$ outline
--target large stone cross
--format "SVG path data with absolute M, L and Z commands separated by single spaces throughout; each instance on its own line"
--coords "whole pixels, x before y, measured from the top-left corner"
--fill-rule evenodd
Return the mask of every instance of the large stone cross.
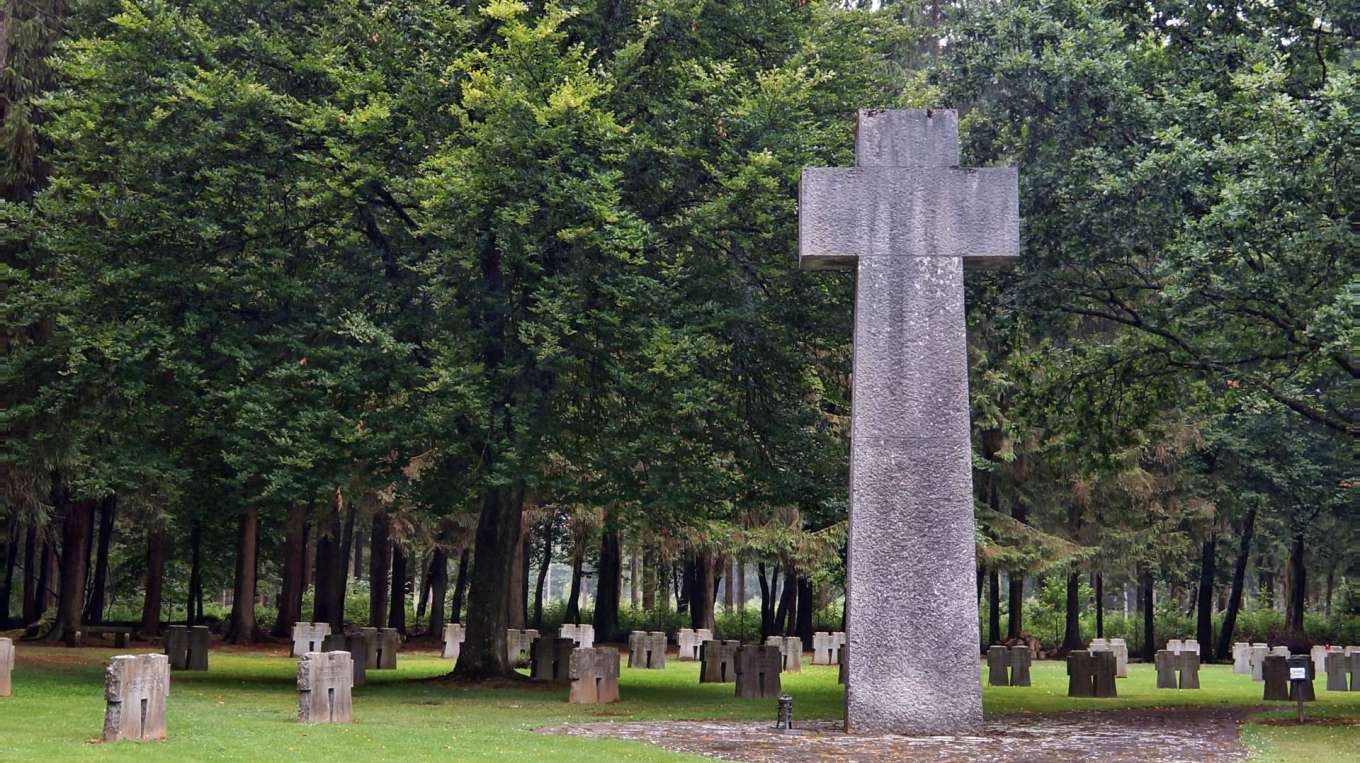
M 849 520 L 846 729 L 914 733 L 950 732 L 978 725 L 982 720 L 963 272 L 967 269 L 996 266 L 1019 255 L 1018 175 L 1015 168 L 959 169 L 958 122 L 954 110 L 860 111 L 857 127 L 855 168 L 807 168 L 800 183 L 800 263 L 803 268 L 853 270 L 856 274 L 854 321 Z

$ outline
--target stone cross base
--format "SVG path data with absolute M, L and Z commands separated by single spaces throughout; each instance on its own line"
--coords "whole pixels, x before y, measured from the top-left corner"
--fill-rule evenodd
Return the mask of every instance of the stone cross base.
M 461 648 L 461 644 L 465 641 L 465 627 L 459 623 L 450 623 L 445 626 L 443 634 L 443 644 L 440 657 L 457 661 Z
M 569 663 L 571 656 L 576 648 L 573 640 L 569 638 L 538 637 L 533 645 L 530 676 L 533 681 L 564 683 L 569 681 Z
M 292 656 L 299 657 L 306 653 L 318 651 L 321 647 L 323 639 L 332 632 L 329 623 L 320 623 L 300 622 L 294 624 L 292 634 Z
M 767 638 L 766 645 L 779 648 L 782 658 L 782 666 L 783 672 L 796 673 L 801 671 L 802 642 L 800 638 L 789 636 L 772 636 Z
M 713 639 L 712 631 L 708 629 L 681 629 L 676 633 L 677 648 L 677 661 L 697 661 L 700 656 L 699 652 L 703 642 Z
M 526 664 L 530 660 L 534 640 L 540 637 L 539 631 L 535 629 L 517 629 L 509 628 L 507 632 L 507 659 L 510 664 L 516 666 Z
M 208 626 L 169 626 L 165 637 L 165 652 L 172 670 L 208 671 L 208 657 L 210 634 Z
M 1007 647 L 1003 645 L 992 645 L 987 652 L 988 680 L 989 685 L 1002 686 L 1031 686 L 1030 671 L 1032 656 L 1028 646 Z
M 569 660 L 569 676 L 572 681 L 568 699 L 569 703 L 578 704 L 605 704 L 615 702 L 619 699 L 619 655 L 613 647 L 598 647 L 596 648 L 577 648 L 572 651 Z
M 322 652 L 346 652 L 350 654 L 353 667 L 353 686 L 361 686 L 366 684 L 367 661 L 370 650 L 368 635 L 360 633 L 333 634 L 326 637 L 323 641 Z
M 166 738 L 166 703 L 169 692 L 169 659 L 163 654 L 126 656 L 113 656 L 106 671 L 105 681 L 106 709 L 103 736 L 105 742 L 128 740 L 156 740 Z
M 700 683 L 727 683 L 736 681 L 736 654 L 741 645 L 739 640 L 706 640 L 701 647 L 701 658 Z
M 352 723 L 353 660 L 349 652 L 336 651 L 332 652 L 314 652 L 305 654 L 299 659 L 297 675 L 297 686 L 299 694 L 299 722 L 311 724 L 334 723 Z
M 845 632 L 814 632 L 813 637 L 813 665 L 839 665 L 839 653 L 841 648 L 845 643 Z
M 629 638 L 629 650 L 628 667 L 632 668 L 653 669 L 664 669 L 667 645 L 666 633 L 659 632 L 631 631 Z

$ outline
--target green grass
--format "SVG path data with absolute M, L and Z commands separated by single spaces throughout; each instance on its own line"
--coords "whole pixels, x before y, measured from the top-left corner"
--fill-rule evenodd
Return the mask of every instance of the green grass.
M 371 672 L 368 685 L 355 689 L 355 725 L 306 727 L 296 723 L 295 662 L 277 648 L 271 653 L 214 651 L 209 672 L 173 674 L 168 720 L 170 739 L 162 743 L 92 744 L 102 730 L 102 668 L 114 649 L 69 650 L 19 644 L 13 697 L 0 700 L 0 756 L 5 760 L 247 760 L 428 759 L 569 761 L 580 760 L 698 760 L 639 743 L 540 735 L 533 729 L 562 722 L 619 719 L 772 719 L 773 701 L 735 699 L 732 685 L 698 684 L 698 664 L 671 662 L 665 671 L 622 670 L 620 703 L 601 707 L 567 705 L 565 688 L 531 686 L 490 688 L 461 686 L 438 680 L 451 665 L 429 652 L 403 653 L 398 672 Z M 1120 698 L 1076 700 L 1065 696 L 1066 680 L 1062 663 L 1040 662 L 1033 667 L 1033 688 L 989 687 L 983 693 L 987 713 L 1043 712 L 1200 704 L 1260 705 L 1261 685 L 1231 673 L 1227 666 L 1204 666 L 1201 692 L 1158 691 L 1151 666 L 1130 665 L 1130 678 L 1119 681 Z M 1283 727 L 1247 724 L 1243 738 L 1257 759 L 1273 761 L 1340 759 L 1360 747 L 1360 726 Z M 798 717 L 831 719 L 841 716 L 841 691 L 833 668 L 806 665 L 801 674 L 784 674 L 784 688 L 795 697 Z M 1360 693 L 1320 693 L 1308 715 L 1360 718 Z

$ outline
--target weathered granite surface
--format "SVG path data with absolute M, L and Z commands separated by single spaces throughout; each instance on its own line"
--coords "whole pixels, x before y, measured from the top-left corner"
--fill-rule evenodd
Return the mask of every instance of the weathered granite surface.
M 778 646 L 743 646 L 738 649 L 736 655 L 736 696 L 748 698 L 773 698 L 779 696 L 781 689 L 780 673 L 783 665 L 783 657 Z
M 128 740 L 153 740 L 166 738 L 166 704 L 169 692 L 169 662 L 167 656 L 162 654 L 113 656 L 106 671 L 105 680 L 106 711 L 103 734 L 104 742 Z
M 14 665 L 14 648 L 12 640 L 8 638 L 0 638 L 0 697 L 10 697 L 12 690 L 12 672 Z
M 353 659 L 348 651 L 310 652 L 298 659 L 297 686 L 299 694 L 299 722 L 312 724 L 352 722 Z
M 700 683 L 726 683 L 735 681 L 736 671 L 736 653 L 741 644 L 739 640 L 706 640 L 701 646 L 701 660 Z
M 351 633 L 349 634 L 331 634 L 323 639 L 321 651 L 326 652 L 344 651 L 350 653 L 353 666 L 353 686 L 363 686 L 366 682 L 367 663 L 370 651 L 370 636 L 362 633 Z
M 299 657 L 306 653 L 318 651 L 321 647 L 322 641 L 331 632 L 329 623 L 298 622 L 294 624 L 292 634 L 292 656 Z
M 576 647 L 574 641 L 570 638 L 545 637 L 535 639 L 532 650 L 530 677 L 533 681 L 564 683 L 569 681 L 569 661 Z
M 857 168 L 804 169 L 800 189 L 800 264 L 806 268 L 850 268 L 857 274 L 854 322 L 847 638 L 855 647 L 847 664 L 846 725 L 852 732 L 938 733 L 976 727 L 982 722 L 970 436 L 963 269 L 994 266 L 1018 255 L 1018 176 L 1015 168 L 958 169 L 957 114 L 951 110 L 861 111 L 856 134 Z
M 465 639 L 465 627 L 460 623 L 450 623 L 445 625 L 443 636 L 443 645 L 441 653 L 442 658 L 457 660 L 460 654 L 461 646 Z
M 617 701 L 619 697 L 619 654 L 613 647 L 594 647 L 592 648 L 577 648 L 572 651 L 569 660 L 568 667 L 571 684 L 568 701 L 574 704 L 605 704 Z

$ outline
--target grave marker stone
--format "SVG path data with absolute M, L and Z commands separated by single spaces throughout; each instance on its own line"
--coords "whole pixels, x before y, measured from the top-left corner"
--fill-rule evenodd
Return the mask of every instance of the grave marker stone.
M 1178 654 L 1182 651 L 1183 645 L 1183 641 L 1179 639 L 1170 639 L 1167 643 L 1166 649 L 1172 653 L 1173 655 Z
M 995 686 L 1004 686 L 1009 685 L 1009 651 L 1007 647 L 1000 645 L 991 645 L 987 651 L 988 684 Z
M 1116 681 L 1117 661 L 1113 652 L 1109 651 L 1091 653 L 1093 689 L 1092 696 L 1099 698 L 1117 697 Z
M 531 680 L 535 681 L 564 683 L 570 680 L 569 671 L 571 657 L 577 647 L 571 638 L 540 637 L 534 640 L 531 663 Z
M 376 639 L 370 647 L 371 661 L 368 665 L 368 669 L 381 670 L 397 670 L 397 658 L 401 644 L 401 636 L 398 630 L 394 628 L 381 628 L 376 630 Z
M 813 664 L 828 665 L 839 665 L 839 652 L 845 641 L 845 634 L 841 632 L 815 632 L 813 638 Z
M 857 647 L 847 664 L 846 728 L 855 732 L 935 733 L 975 727 L 982 723 L 971 454 L 964 296 L 964 269 L 998 265 L 1019 255 L 1018 177 L 1015 168 L 959 169 L 958 114 L 951 110 L 864 110 L 857 116 L 855 168 L 805 168 L 799 188 L 799 255 L 802 268 L 855 270 L 848 561 L 847 639 Z
M 1294 655 L 1286 659 L 1286 666 L 1290 701 L 1299 702 L 1308 702 L 1317 701 L 1313 682 L 1315 675 L 1311 659 L 1304 655 Z M 1298 670 L 1303 672 L 1303 679 L 1296 679 Z
M 1031 687 L 1031 672 L 1032 654 L 1028 646 L 1019 645 L 1010 647 L 1011 685 L 1019 687 Z
M 1264 644 L 1254 644 L 1248 649 L 1250 667 L 1253 680 L 1258 681 L 1264 680 L 1263 668 L 1265 659 L 1269 654 L 1269 648 Z
M 632 631 L 629 638 L 629 657 L 628 666 L 632 668 L 653 669 L 664 669 L 667 640 L 664 632 Z
M 778 646 L 742 646 L 738 648 L 736 656 L 736 696 L 747 698 L 773 698 L 779 696 L 781 690 L 780 675 L 784 659 Z
M 124 655 L 113 657 L 106 671 L 105 681 L 106 711 L 103 734 L 104 742 L 127 740 L 153 740 L 166 738 L 166 703 L 169 691 L 169 664 L 167 656 L 162 654 Z
M 310 652 L 299 658 L 297 674 L 297 687 L 299 695 L 298 721 L 308 724 L 352 723 L 352 690 L 354 683 L 354 669 L 352 655 L 346 651 L 328 652 Z
M 343 651 L 350 654 L 353 668 L 353 686 L 361 686 L 366 684 L 366 669 L 370 650 L 368 637 L 360 632 L 349 634 L 332 634 L 323 639 L 322 652 L 329 652 Z
M 1127 670 L 1128 666 L 1128 649 L 1126 641 L 1121 638 L 1110 639 L 1111 650 L 1116 654 L 1117 668 L 1116 676 L 1119 678 L 1127 678 L 1128 674 Z
M 1347 664 L 1351 677 L 1351 691 L 1360 691 L 1360 650 L 1346 654 Z
M 1156 651 L 1154 659 L 1156 674 L 1156 689 L 1174 689 L 1178 687 L 1175 663 L 1176 654 L 1168 649 Z
M 782 656 L 783 664 L 783 671 L 793 673 L 801 672 L 802 643 L 800 637 L 788 636 L 772 636 L 767 638 L 766 645 L 779 648 Z
M 741 644 L 739 640 L 707 640 L 701 646 L 701 660 L 700 683 L 725 683 L 735 681 L 736 653 Z
M 1233 667 L 1233 673 L 1237 674 L 1250 675 L 1252 672 L 1250 654 L 1251 645 L 1246 642 L 1235 642 L 1232 647 Z
M 713 639 L 712 631 L 708 629 L 680 629 L 677 633 L 678 654 L 677 659 L 683 661 L 695 661 L 699 659 L 699 651 L 704 641 Z
M 443 633 L 443 643 L 441 651 L 441 658 L 457 660 L 460 654 L 461 646 L 465 639 L 465 626 L 460 623 L 450 623 L 445 625 Z
M 1191 651 L 1187 649 L 1178 656 L 1178 667 L 1180 672 L 1179 689 L 1200 689 L 1199 679 L 1200 655 L 1197 651 Z
M 1348 657 L 1339 651 L 1327 652 L 1325 661 L 1326 675 L 1326 691 L 1348 691 L 1348 682 L 1347 677 L 1349 672 Z
M 619 697 L 619 656 L 616 650 L 611 647 L 598 647 L 594 648 L 577 648 L 572 651 L 569 660 L 568 667 L 571 684 L 568 701 L 574 704 L 603 704 L 615 702 Z
M 1094 692 L 1093 665 L 1092 653 L 1085 650 L 1074 650 L 1068 654 L 1067 663 L 1067 673 L 1069 678 L 1068 697 L 1092 697 Z
M 1289 673 L 1287 663 L 1287 657 L 1273 654 L 1264 658 L 1262 671 L 1264 683 L 1263 700 L 1270 701 L 1286 701 L 1290 700 L 1289 679 Z
M 299 657 L 306 653 L 318 651 L 325 636 L 330 634 L 330 623 L 320 623 L 300 622 L 294 624 L 292 634 L 292 656 Z
M 12 690 L 12 672 L 14 664 L 14 648 L 12 640 L 8 638 L 0 638 L 0 697 L 10 697 Z
M 593 625 L 589 624 L 563 624 L 559 629 L 559 638 L 570 638 L 575 642 L 578 647 L 589 648 L 594 647 L 594 632 Z

